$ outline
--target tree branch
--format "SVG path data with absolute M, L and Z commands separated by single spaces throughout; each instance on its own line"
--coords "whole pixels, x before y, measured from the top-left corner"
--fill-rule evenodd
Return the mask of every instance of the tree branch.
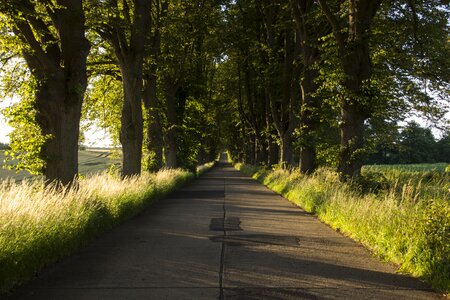
M 31 47 L 32 53 L 29 52 L 28 55 L 31 58 L 36 58 L 42 65 L 49 66 L 53 66 L 52 62 L 49 59 L 45 52 L 42 48 L 40 43 L 36 39 L 32 30 L 28 22 L 19 19 L 14 22 L 18 30 L 14 30 L 17 35 L 27 44 Z
M 345 43 L 344 38 L 341 31 L 342 31 L 341 25 L 340 25 L 338 20 L 335 16 L 331 11 L 326 1 L 327 0 L 318 0 L 320 6 L 327 19 L 333 30 L 333 33 L 341 51 L 344 51 L 345 47 Z

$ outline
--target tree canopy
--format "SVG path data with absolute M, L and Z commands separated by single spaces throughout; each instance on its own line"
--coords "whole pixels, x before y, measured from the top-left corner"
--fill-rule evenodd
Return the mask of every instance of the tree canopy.
M 215 159 L 220 151 L 228 150 L 234 161 L 288 168 L 298 166 L 303 173 L 312 173 L 318 166 L 325 165 L 338 169 L 343 180 L 360 175 L 361 165 L 366 162 L 411 163 L 428 160 L 449 161 L 448 128 L 442 139 L 436 140 L 430 131 L 412 122 L 399 131 L 397 124 L 416 114 L 421 114 L 442 129 L 449 125 L 444 116 L 449 107 L 450 69 L 449 25 L 450 9 L 446 1 L 314 0 L 267 1 L 261 0 L 168 1 L 164 0 L 51 0 L 45 1 L 22 0 L 0 2 L 0 48 L 2 97 L 16 97 L 21 101 L 5 112 L 12 127 L 10 158 L 20 160 L 16 167 L 44 174 L 47 179 L 68 183 L 77 176 L 77 150 L 80 135 L 80 124 L 108 129 L 114 143 L 122 147 L 122 176 L 139 174 L 143 170 L 155 171 L 163 167 L 195 169 L 198 164 Z

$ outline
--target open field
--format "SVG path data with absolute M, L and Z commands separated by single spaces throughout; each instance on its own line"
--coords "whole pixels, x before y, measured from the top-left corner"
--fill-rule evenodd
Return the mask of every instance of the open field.
M 363 168 L 363 172 L 367 171 L 371 171 L 382 172 L 395 170 L 405 172 L 430 172 L 434 171 L 439 172 L 444 172 L 446 167 L 450 164 L 446 163 L 438 163 L 430 164 L 425 163 L 421 164 L 411 164 L 377 165 L 365 165 Z
M 313 213 L 330 226 L 362 243 L 375 254 L 399 265 L 399 271 L 423 278 L 440 290 L 450 293 L 450 264 L 448 260 L 450 254 L 450 173 L 444 173 L 427 166 L 407 168 L 410 166 L 390 167 L 369 166 L 364 168 L 363 173 L 365 177 L 361 182 L 341 183 L 337 173 L 327 169 L 320 169 L 310 176 L 305 176 L 295 169 L 290 171 L 279 169 L 273 170 L 238 164 L 237 168 L 263 183 L 273 190 L 283 195 L 295 204 L 307 211 Z M 404 171 L 408 169 L 418 170 L 420 167 L 425 171 Z
M 120 159 L 111 157 L 112 155 L 111 151 L 106 149 L 87 149 L 89 150 L 79 151 L 79 173 L 82 175 L 86 175 L 96 173 L 104 170 L 109 168 L 112 164 L 116 164 L 120 163 Z M 19 181 L 25 178 L 30 178 L 34 175 L 32 175 L 26 171 L 17 172 L 13 170 L 9 170 L 4 168 L 4 162 L 5 158 L 4 151 L 0 151 L 0 180 L 10 178 L 16 181 Z

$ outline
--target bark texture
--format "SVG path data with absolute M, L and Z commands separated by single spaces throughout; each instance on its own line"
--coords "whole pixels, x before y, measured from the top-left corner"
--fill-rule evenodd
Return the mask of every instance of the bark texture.
M 63 184 L 69 184 L 78 175 L 78 150 L 79 128 L 82 102 L 87 85 L 86 62 L 90 47 L 89 43 L 85 36 L 85 18 L 81 0 L 57 0 L 58 6 L 51 15 L 52 22 L 57 34 L 52 31 L 35 13 L 34 3 L 26 0 L 16 4 L 25 17 L 15 19 L 15 32 L 28 47 L 23 52 L 26 61 L 31 73 L 37 80 L 36 100 L 34 104 L 36 111 L 36 121 L 44 135 L 51 135 L 50 139 L 46 141 L 41 150 L 41 155 L 45 162 L 43 172 L 47 181 L 57 181 Z M 33 30 L 39 32 L 39 41 L 33 31 Z

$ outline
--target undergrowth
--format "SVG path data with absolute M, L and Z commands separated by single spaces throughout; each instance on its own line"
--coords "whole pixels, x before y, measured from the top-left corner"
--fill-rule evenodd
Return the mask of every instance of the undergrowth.
M 297 170 L 270 170 L 247 165 L 237 164 L 236 168 L 261 182 L 302 208 L 317 215 L 321 220 L 363 244 L 377 255 L 385 259 L 400 265 L 400 272 L 408 273 L 426 280 L 434 287 L 448 293 L 450 292 L 450 174 L 439 172 L 407 173 L 395 170 L 373 174 L 369 169 L 365 171 L 365 181 L 346 184 L 339 182 L 337 173 L 330 170 L 320 169 L 310 176 L 303 175 Z M 369 182 L 369 188 L 363 186 Z M 381 183 L 378 187 L 374 182 Z
M 30 278 L 43 267 L 72 252 L 85 242 L 136 214 L 159 198 L 163 197 L 194 177 L 192 173 L 181 170 L 163 170 L 156 173 L 144 173 L 140 176 L 130 177 L 122 180 L 117 176 L 106 173 L 94 175 L 80 180 L 70 188 L 63 189 L 53 186 L 45 186 L 42 181 L 24 181 L 19 184 L 9 181 L 0 182 L 0 294 L 8 292 L 11 288 Z M 199 168 L 198 173 L 202 173 L 213 165 L 209 164 Z

